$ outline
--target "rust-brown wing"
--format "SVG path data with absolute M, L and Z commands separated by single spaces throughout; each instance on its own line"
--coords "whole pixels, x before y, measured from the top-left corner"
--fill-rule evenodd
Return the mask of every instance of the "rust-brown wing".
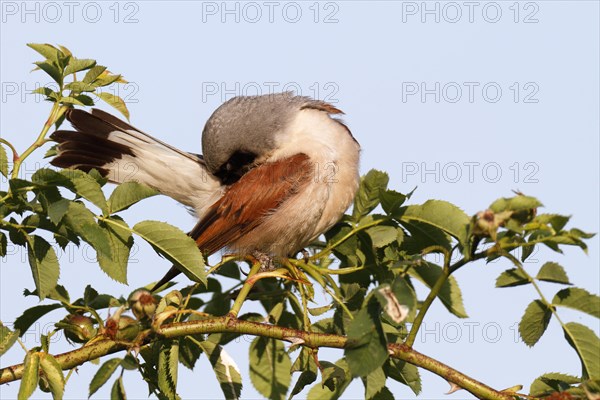
M 263 164 L 251 170 L 242 176 L 237 182 L 230 186 L 223 196 L 210 208 L 189 234 L 196 242 L 201 250 L 207 255 L 211 254 L 232 243 L 258 226 L 264 216 L 276 210 L 279 205 L 299 191 L 311 178 L 313 167 L 308 157 L 302 153 L 282 160 Z M 151 291 L 156 290 L 177 276 L 180 272 L 174 265 L 159 282 L 155 284 Z
M 211 207 L 190 233 L 205 254 L 211 254 L 232 243 L 258 226 L 264 216 L 276 210 L 279 205 L 299 191 L 311 178 L 312 166 L 306 154 L 299 154 L 274 162 L 266 163 L 251 170 L 244 175 L 226 191 L 224 195 Z

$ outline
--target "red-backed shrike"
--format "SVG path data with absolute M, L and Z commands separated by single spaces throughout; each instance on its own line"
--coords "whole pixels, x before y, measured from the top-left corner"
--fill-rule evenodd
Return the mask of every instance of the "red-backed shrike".
M 114 183 L 136 181 L 150 186 L 194 210 L 200 220 L 189 234 L 206 256 L 225 248 L 242 255 L 256 253 L 285 258 L 300 250 L 336 223 L 352 202 L 359 184 L 359 145 L 347 127 L 332 116 L 343 113 L 328 103 L 286 93 L 262 96 L 236 97 L 222 104 L 207 121 L 202 134 L 202 156 L 182 151 L 150 136 L 108 113 L 95 109 L 91 113 L 75 109 L 69 110 L 66 117 L 77 131 L 58 130 L 51 137 L 58 142 L 58 155 L 51 161 L 54 166 L 90 171 L 94 167 Z M 165 283 L 180 272 L 172 268 L 160 283 Z

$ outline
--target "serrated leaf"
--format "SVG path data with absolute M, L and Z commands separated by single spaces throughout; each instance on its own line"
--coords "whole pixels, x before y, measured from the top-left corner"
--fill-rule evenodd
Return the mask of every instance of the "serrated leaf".
M 56 309 L 61 308 L 61 304 L 49 304 L 45 305 L 40 305 L 32 307 L 24 311 L 23 314 L 18 317 L 17 318 L 14 323 L 14 328 L 20 332 L 20 336 L 23 336 L 31 326 L 39 319 L 48 313 Z
M 372 211 L 379 203 L 379 198 L 380 192 L 387 189 L 387 185 L 389 181 L 389 177 L 386 173 L 373 169 L 362 177 L 358 191 L 355 197 L 352 217 L 354 221 L 358 221 Z
M 241 395 L 242 385 L 242 380 L 240 370 L 232 357 L 227 353 L 223 347 L 210 341 L 202 341 L 200 346 L 209 359 L 221 388 L 226 399 L 239 399 Z
M 65 85 L 65 90 L 70 90 L 76 92 L 93 92 L 96 90 L 96 86 L 90 83 L 87 83 L 79 81 L 74 81 L 76 82 L 71 82 Z
M 582 366 L 582 379 L 595 379 L 600 378 L 600 340 L 590 328 L 575 322 L 568 322 L 563 328 L 566 339 L 569 343 L 576 351 L 580 359 Z
M 581 379 L 577 377 L 560 373 L 546 373 L 535 379 L 530 386 L 530 396 L 537 397 L 544 397 L 556 391 L 562 392 L 564 387 L 568 387 L 573 384 L 581 383 Z
M 386 378 L 382 368 L 378 368 L 372 372 L 363 379 L 363 381 L 365 388 L 365 399 L 370 400 L 374 398 L 385 386 Z
M 123 83 L 127 83 L 123 80 L 121 75 L 114 75 L 107 72 L 109 71 L 105 71 L 100 77 L 98 77 L 94 83 L 99 87 L 104 87 L 116 82 Z
M 120 112 L 129 120 L 130 114 L 124 101 L 121 97 L 117 96 L 107 92 L 101 92 L 97 93 L 98 97 L 113 107 Z
M 90 397 L 107 382 L 119 366 L 122 360 L 121 358 L 113 358 L 103 363 L 101 367 L 97 371 L 91 381 L 89 387 L 89 393 L 88 397 Z
M 322 373 L 322 383 L 317 384 L 311 388 L 307 396 L 307 400 L 331 400 L 340 398 L 352 380 L 351 373 L 345 359 L 340 359 L 335 364 L 325 361 L 321 361 Z
M 109 206 L 109 213 L 115 213 L 126 209 L 143 199 L 159 194 L 156 190 L 145 185 L 135 182 L 125 182 L 116 187 L 108 200 Z
M 80 94 L 73 97 L 82 104 L 86 106 L 91 106 L 95 105 L 95 103 L 93 99 L 91 97 L 84 94 Z
M 89 69 L 95 66 L 96 61 L 92 59 L 79 59 L 72 57 L 69 61 L 68 65 L 65 69 L 64 74 L 65 76 L 81 71 Z
M 5 177 L 8 177 L 8 157 L 3 145 L 0 144 L 0 174 Z
M 60 85 L 62 85 L 62 80 L 63 78 L 61 72 L 59 68 L 56 64 L 44 61 L 45 62 L 35 62 L 34 64 L 38 66 L 39 68 L 45 72 L 56 82 Z
M 12 331 L 0 322 L 0 357 L 8 351 L 13 345 L 17 340 L 19 336 L 19 330 Z
M 500 274 L 496 280 L 496 287 L 500 288 L 503 287 L 512 287 L 531 283 L 527 275 L 520 270 L 516 268 L 512 268 L 505 271 Z
M 127 284 L 127 269 L 130 251 L 134 242 L 131 231 L 125 221 L 117 216 L 107 218 L 113 223 L 108 223 L 105 221 L 100 221 L 98 225 L 106 231 L 111 249 L 112 257 L 107 257 L 99 252 L 97 257 L 99 264 L 103 271 L 110 277 L 118 282 Z
M 122 377 L 118 377 L 120 378 L 116 379 L 111 389 L 111 400 L 126 400 L 126 396 L 125 389 L 123 383 Z
M 522 339 L 526 345 L 530 347 L 537 343 L 545 331 L 550 321 L 553 312 L 540 300 L 535 300 L 529 304 L 519 324 L 519 332 Z
M 27 236 L 27 244 L 28 258 L 33 277 L 40 299 L 44 299 L 54 288 L 57 285 L 60 272 L 58 260 L 56 253 L 49 243 L 41 237 L 36 235 Z
M 453 276 L 449 276 L 437 296 L 448 310 L 459 318 L 467 318 L 468 316 L 464 307 L 461 290 L 456 280 Z M 442 273 L 442 269 L 440 266 L 430 263 L 422 263 L 410 269 L 409 270 L 409 274 L 419 280 L 430 288 L 434 286 L 439 277 Z
M 387 342 L 381 324 L 379 316 L 380 312 L 380 307 L 376 301 L 371 301 L 359 311 L 350 323 L 347 330 L 348 344 L 344 352 L 350 370 L 353 376 L 365 376 L 382 366 L 388 357 Z
M 398 228 L 393 226 L 385 225 L 378 225 L 367 229 L 366 232 L 369 236 L 375 248 L 380 248 L 384 247 L 397 240 L 398 236 Z
M 252 342 L 250 346 L 249 356 L 250 362 L 250 378 L 253 385 L 257 391 L 267 398 L 275 400 L 284 399 L 291 382 L 291 376 L 290 372 L 292 364 L 289 356 L 285 350 L 283 343 L 277 340 L 257 337 Z
M 197 282 L 201 282 L 206 285 L 207 279 L 203 257 L 194 240 L 179 229 L 166 223 L 157 221 L 143 221 L 133 226 L 133 231 L 149 243 L 153 247 L 155 251 L 163 256 L 178 266 L 183 273 L 191 279 Z
M 413 365 L 397 359 L 390 359 L 390 363 L 388 371 L 388 376 L 393 379 L 409 387 L 413 391 L 415 395 L 419 395 L 422 388 L 420 375 L 417 367 Z
M 427 224 L 435 227 L 456 238 L 463 247 L 467 245 L 467 229 L 470 224 L 470 218 L 466 213 L 456 206 L 448 202 L 439 200 L 429 200 L 421 205 L 412 205 L 407 207 L 400 217 L 400 221 L 412 222 L 415 221 Z
M 18 393 L 18 400 L 26 400 L 32 395 L 36 388 L 38 383 L 39 373 L 40 358 L 38 353 L 28 352 L 25 358 L 24 363 L 24 368 Z
M 537 208 L 542 206 L 542 203 L 537 200 L 536 198 L 528 196 L 517 195 L 517 196 L 510 198 L 501 198 L 492 203 L 489 208 L 495 213 L 499 213 L 505 211 L 521 211 L 533 209 Z
M 70 202 L 67 212 L 63 219 L 71 230 L 94 248 L 97 253 L 101 253 L 104 257 L 112 258 L 112 251 L 109 242 L 108 233 L 96 223 L 93 213 L 82 204 L 77 202 Z
M 174 399 L 177 398 L 176 387 L 177 389 L 179 346 L 178 341 L 166 341 L 161 344 L 158 360 L 158 387 L 165 396 L 170 399 Z
M 556 283 L 570 284 L 568 277 L 563 267 L 557 263 L 553 262 L 546 262 L 540 269 L 536 277 L 538 280 Z
M 31 48 L 47 59 L 52 61 L 58 63 L 60 53 L 58 49 L 52 45 L 47 43 L 43 44 L 32 43 L 28 43 L 27 46 Z
M 48 203 L 47 212 L 48 217 L 54 224 L 58 225 L 68 210 L 69 204 L 69 200 L 61 198 L 54 201 Z
M 62 399 L 64 393 L 65 379 L 60 365 L 55 358 L 51 355 L 47 353 L 40 354 L 40 360 L 41 368 L 46 377 L 49 384 L 52 395 L 54 400 L 58 400 Z
M 68 170 L 66 169 L 59 172 L 73 183 L 73 187 L 68 189 L 75 191 L 73 192 L 93 203 L 95 205 L 102 210 L 103 214 L 107 212 L 108 206 L 100 185 L 95 179 L 85 172 L 77 170 Z
M 313 371 L 308 370 L 306 371 L 302 371 L 292 390 L 288 399 L 290 399 L 297 394 L 298 394 L 308 385 L 312 384 L 317 378 L 317 374 Z
M 563 289 L 556 293 L 552 301 L 552 305 L 571 308 L 588 314 L 600 319 L 600 296 L 590 293 L 584 289 L 575 287 Z
M 388 189 L 386 190 L 381 190 L 379 196 L 381 205 L 383 209 L 387 215 L 396 215 L 400 209 L 400 208 L 409 196 L 398 192 L 393 190 Z
M 87 71 L 87 72 L 82 81 L 85 83 L 89 83 L 90 84 L 94 82 L 106 69 L 106 67 L 100 65 L 96 65 Z

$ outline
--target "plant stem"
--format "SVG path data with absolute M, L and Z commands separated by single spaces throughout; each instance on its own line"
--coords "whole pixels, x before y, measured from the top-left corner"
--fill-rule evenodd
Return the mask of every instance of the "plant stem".
M 254 261 L 254 262 L 245 282 L 244 283 L 228 315 L 228 316 L 236 318 L 246 298 L 251 290 L 253 286 L 256 281 L 255 276 L 259 271 L 262 266 L 260 262 L 258 260 Z
M 408 336 L 405 341 L 405 345 L 412 347 L 419 329 L 429 308 L 439 293 L 451 273 L 450 263 L 451 253 L 446 249 L 440 246 L 431 246 L 423 250 L 423 255 L 436 251 L 441 251 L 444 255 L 444 264 L 441 275 L 440 275 L 421 306 L 412 326 Z
M 36 141 L 25 150 L 14 162 L 13 169 L 11 175 L 11 179 L 17 179 L 20 168 L 24 160 L 34 151 L 40 147 L 45 143 L 45 137 L 48 132 L 52 126 L 66 111 L 69 107 L 62 106 L 58 103 L 54 103 L 51 111 L 49 116 Z
M 354 228 L 349 232 L 341 238 L 332 244 L 327 246 L 320 251 L 309 258 L 309 260 L 313 261 L 322 257 L 333 250 L 333 249 L 341 244 L 348 239 L 353 236 L 358 232 L 366 229 L 380 224 L 387 221 L 387 218 L 381 218 L 383 219 L 378 219 L 371 222 Z
M 2 143 L 9 147 L 11 150 L 13 154 L 13 162 L 19 158 L 18 152 L 17 152 L 15 148 L 11 143 L 6 140 L 2 138 L 0 138 L 0 143 Z
M 345 336 L 302 331 L 294 329 L 242 320 L 229 316 L 168 324 L 161 327 L 156 331 L 157 336 L 149 335 L 146 343 L 159 337 L 166 338 L 175 338 L 198 334 L 221 333 L 228 333 L 247 334 L 298 343 L 298 339 L 302 340 L 303 345 L 310 348 L 318 348 L 325 347 L 342 349 L 346 347 L 348 342 Z M 499 392 L 480 382 L 438 361 L 420 353 L 403 344 L 389 344 L 388 349 L 391 357 L 399 359 L 432 372 L 437 375 L 465 389 L 478 398 L 494 400 L 512 400 L 513 396 L 507 393 Z M 128 344 L 107 339 L 86 345 L 78 349 L 65 353 L 56 355 L 55 358 L 63 370 L 68 370 L 83 364 L 90 360 L 95 359 L 127 349 Z M 0 385 L 21 379 L 23 375 L 24 365 L 20 364 L 0 369 Z

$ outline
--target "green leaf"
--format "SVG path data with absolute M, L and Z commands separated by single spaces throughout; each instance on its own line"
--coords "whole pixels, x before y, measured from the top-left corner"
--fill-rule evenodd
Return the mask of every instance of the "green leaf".
M 409 387 L 413 391 L 415 395 L 419 395 L 422 389 L 420 374 L 417 367 L 413 365 L 397 359 L 391 359 L 387 373 L 389 377 Z
M 284 399 L 291 382 L 291 376 L 290 372 L 292 364 L 289 356 L 285 350 L 283 343 L 277 340 L 258 337 L 251 342 L 249 354 L 250 364 L 250 378 L 252 383 L 258 392 L 267 398 L 274 400 Z
M 390 189 L 380 191 L 379 196 L 382 208 L 386 213 L 388 215 L 395 215 L 399 212 L 402 205 L 410 195 L 405 195 Z
M 536 277 L 538 280 L 556 283 L 570 284 L 568 277 L 563 267 L 557 263 L 553 262 L 546 262 L 541 268 L 538 273 Z
M 552 301 L 552 305 L 571 308 L 588 314 L 600 319 L 600 298 L 598 295 L 592 294 L 581 288 L 573 287 L 563 289 L 556 293 Z
M 496 214 L 505 211 L 523 211 L 537 208 L 542 206 L 542 203 L 537 200 L 536 198 L 528 196 L 517 195 L 517 196 L 510 198 L 501 198 L 495 201 L 489 208 Z
M 61 308 L 61 304 L 48 304 L 46 305 L 40 305 L 32 307 L 24 311 L 22 315 L 17 318 L 14 323 L 14 328 L 20 332 L 20 336 L 24 335 L 31 326 L 39 319 L 48 313 L 56 309 Z
M 461 291 L 456 280 L 453 276 L 449 276 L 437 296 L 448 310 L 456 316 L 460 318 L 467 318 L 468 316 L 464 307 Z M 430 288 L 434 286 L 439 277 L 442 273 L 442 269 L 440 266 L 430 263 L 422 263 L 410 269 L 409 274 L 419 280 Z
M 19 330 L 12 331 L 0 322 L 0 357 L 8 351 L 13 345 L 17 340 L 19 336 Z
M 521 269 L 513 268 L 505 271 L 501 273 L 498 277 L 496 281 L 496 287 L 500 288 L 503 287 L 512 287 L 531 283 L 527 275 L 520 270 Z
M 8 177 L 8 157 L 6 152 L 3 146 L 1 144 L 0 147 L 0 174 L 4 176 L 4 177 Z
M 385 387 L 386 377 L 382 368 L 378 368 L 372 372 L 363 379 L 363 383 L 365 387 L 365 400 L 371 400 Z
M 467 229 L 470 224 L 470 218 L 466 213 L 456 206 L 446 201 L 434 200 L 429 200 L 422 205 L 415 205 L 407 206 L 399 221 L 406 222 L 411 222 L 415 221 L 427 224 L 437 228 L 456 238 L 463 247 L 467 245 Z
M 126 209 L 143 199 L 159 194 L 156 190 L 145 185 L 135 182 L 125 182 L 116 187 L 108 200 L 109 206 L 109 213 L 115 213 Z
M 354 201 L 354 205 L 352 214 L 352 218 L 354 221 L 358 221 L 363 217 L 370 213 L 379 203 L 380 192 L 386 189 L 389 181 L 389 177 L 386 173 L 372 169 L 364 176 L 361 179 L 360 185 Z
M 5 257 L 7 253 L 7 248 L 8 242 L 6 237 L 1 231 L 0 233 L 0 257 Z
M 95 104 L 94 100 L 89 96 L 82 94 L 80 94 L 73 97 L 75 99 L 82 104 L 86 106 L 94 106 Z
M 24 365 L 24 369 L 23 374 L 19 388 L 18 395 L 18 400 L 26 400 L 32 395 L 36 388 L 38 383 L 39 373 L 40 358 L 39 353 L 32 352 L 28 352 L 25 358 Z
M 110 93 L 106 92 L 100 92 L 96 93 L 102 100 L 116 109 L 120 112 L 129 120 L 130 114 L 127 108 L 126 104 L 123 99 Z
M 122 359 L 120 358 L 113 358 L 103 363 L 101 367 L 97 371 L 91 381 L 89 387 L 89 393 L 88 397 L 90 397 L 107 382 L 116 370 L 121 363 Z
M 107 231 L 96 224 L 94 216 L 91 211 L 87 209 L 84 205 L 78 202 L 70 202 L 67 212 L 63 219 L 71 230 L 94 248 L 96 252 L 108 258 L 112 258 L 113 256 Z
M 540 300 L 535 300 L 529 304 L 519 324 L 519 333 L 525 344 L 530 347 L 537 343 L 545 331 L 550 321 L 553 312 Z
M 68 210 L 69 206 L 69 200 L 61 198 L 54 201 L 48 203 L 47 212 L 48 217 L 54 224 L 58 225 Z
M 36 235 L 27 236 L 28 247 L 27 245 L 28 254 L 28 258 L 33 277 L 40 299 L 44 299 L 57 285 L 60 272 L 58 260 L 56 253 L 49 243 L 41 237 Z
M 178 367 L 178 360 L 179 346 L 178 341 L 166 341 L 161 344 L 158 360 L 158 387 L 163 394 L 169 399 L 173 399 L 177 398 L 176 387 L 177 389 Z
M 133 231 L 149 243 L 153 247 L 156 252 L 160 254 L 179 267 L 182 272 L 191 279 L 197 282 L 201 282 L 206 285 L 207 279 L 203 257 L 194 240 L 177 228 L 163 222 L 155 221 L 143 221 L 133 226 Z
M 27 46 L 31 48 L 47 59 L 56 63 L 58 63 L 61 52 L 57 48 L 50 44 L 44 44 L 28 43 Z
M 566 339 L 569 343 L 576 351 L 582 364 L 582 379 L 595 379 L 600 378 L 600 340 L 590 328 L 575 322 L 568 322 L 563 328 Z
M 64 393 L 65 379 L 60 365 L 55 358 L 51 355 L 47 353 L 40 354 L 40 360 L 41 368 L 47 379 L 49 384 L 52 395 L 54 400 L 58 400 L 62 399 Z
M 242 385 L 242 380 L 239 368 L 232 357 L 227 353 L 223 347 L 210 341 L 202 341 L 200 346 L 209 359 L 221 388 L 226 399 L 239 399 L 241 395 Z
M 65 76 L 81 71 L 89 69 L 95 66 L 96 61 L 91 59 L 79 59 L 72 57 L 69 61 L 68 65 L 65 69 L 64 74 Z
M 130 251 L 134 242 L 131 231 L 126 222 L 117 216 L 114 216 L 107 219 L 113 222 L 111 224 L 104 221 L 99 221 L 99 226 L 106 231 L 111 249 L 112 257 L 108 257 L 99 252 L 97 257 L 99 264 L 103 271 L 110 277 L 118 282 L 127 284 L 127 269 Z
M 531 385 L 529 395 L 535 397 L 543 397 L 549 395 L 553 392 L 561 392 L 566 390 L 570 385 L 580 383 L 581 379 L 577 377 L 560 373 L 546 373 L 535 379 Z
M 122 377 L 120 376 L 114 383 L 111 389 L 111 400 L 126 400 L 126 396 L 125 389 L 123 383 Z
M 409 283 L 409 278 L 398 275 L 392 283 L 392 290 L 399 304 L 406 306 L 408 309 L 408 318 L 409 322 L 415 316 L 417 308 L 417 299 L 416 294 L 413 287 Z
M 289 397 L 289 399 L 298 394 L 308 385 L 312 384 L 317 379 L 317 375 L 315 371 L 309 370 L 302 371 L 295 384 Z
M 400 324 L 402 322 L 408 317 L 410 310 L 409 306 L 400 302 L 395 293 L 389 284 L 385 283 L 380 285 L 373 292 L 381 307 L 386 314 L 388 319 L 396 324 Z
M 79 170 L 65 169 L 59 172 L 73 183 L 73 187 L 68 189 L 75 191 L 74 193 L 84 198 L 92 203 L 102 210 L 103 213 L 107 213 L 108 207 L 104 194 L 99 183 L 92 177 L 88 174 Z
M 307 399 L 312 400 L 331 400 L 340 398 L 352 380 L 351 374 L 347 363 L 345 359 L 340 359 L 335 364 L 325 361 L 320 362 L 322 369 L 322 383 L 312 387 L 308 394 Z
M 106 69 L 106 67 L 98 65 L 94 65 L 91 69 L 90 68 L 84 77 L 82 81 L 89 84 L 93 83 Z
M 56 64 L 43 61 L 45 62 L 35 62 L 34 64 L 38 66 L 38 67 L 49 75 L 53 80 L 59 84 L 59 86 L 62 85 L 63 79 L 62 74 L 59 68 Z
M 373 398 L 373 400 L 395 400 L 396 398 L 392 392 L 386 387 L 384 386 L 381 391 L 378 392 Z
M 92 84 L 78 81 L 74 81 L 76 82 L 71 82 L 64 86 L 66 90 L 70 90 L 76 92 L 93 92 L 96 90 L 96 86 Z
M 385 225 L 378 225 L 367 229 L 366 232 L 372 240 L 374 248 L 381 248 L 386 246 L 398 239 L 398 228 L 393 226 Z
M 350 370 L 353 376 L 359 376 L 364 377 L 381 367 L 388 357 L 388 352 L 386 339 L 381 325 L 379 304 L 375 301 L 370 301 L 366 306 L 359 310 L 354 319 L 350 322 L 347 330 L 348 344 L 344 352 Z

